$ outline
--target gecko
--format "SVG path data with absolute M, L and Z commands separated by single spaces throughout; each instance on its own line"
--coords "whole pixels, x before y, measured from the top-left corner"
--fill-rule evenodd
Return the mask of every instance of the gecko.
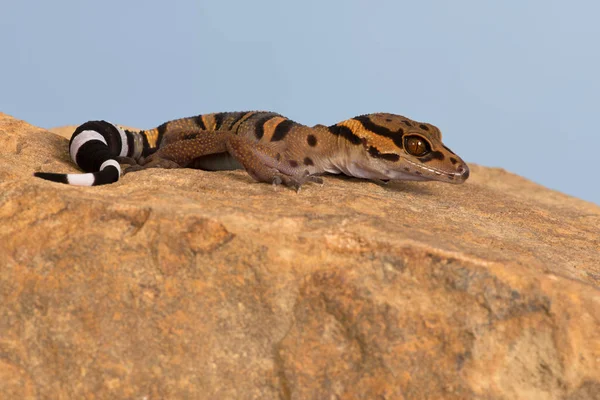
M 127 129 L 103 120 L 88 121 L 76 128 L 69 142 L 70 158 L 86 173 L 70 174 L 35 172 L 34 176 L 51 181 L 80 186 L 91 186 L 115 183 L 124 174 L 149 168 L 192 168 L 210 171 L 244 169 L 254 180 L 299 189 L 306 182 L 322 183 L 321 174 L 343 174 L 353 177 L 383 182 L 399 180 L 422 181 L 437 181 L 458 184 L 465 182 L 469 176 L 469 168 L 463 160 L 443 144 L 440 130 L 432 124 L 415 121 L 400 115 L 385 113 L 364 114 L 329 126 L 321 125 L 305 126 L 274 112 L 262 111 L 226 112 L 205 114 L 168 121 L 153 129 L 137 131 Z M 121 164 L 128 166 L 122 171 Z

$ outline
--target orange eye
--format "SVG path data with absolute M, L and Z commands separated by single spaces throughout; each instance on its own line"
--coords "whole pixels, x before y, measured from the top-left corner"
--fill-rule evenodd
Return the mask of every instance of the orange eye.
M 429 143 L 420 137 L 418 136 L 407 136 L 404 142 L 406 151 L 411 155 L 419 157 L 424 155 L 430 152 L 431 150 Z

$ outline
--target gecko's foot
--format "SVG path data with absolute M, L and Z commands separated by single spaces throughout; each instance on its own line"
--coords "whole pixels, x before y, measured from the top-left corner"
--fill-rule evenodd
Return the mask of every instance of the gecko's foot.
M 312 175 L 313 176 L 309 176 L 308 181 L 314 183 L 321 185 L 321 186 L 324 185 L 324 182 L 322 178 L 321 177 Z
M 130 165 L 131 166 L 135 165 L 139 165 L 139 162 L 135 159 L 131 157 L 122 156 L 118 156 L 113 158 L 119 163 L 122 164 Z
M 131 172 L 134 172 L 139 171 L 145 169 L 145 167 L 141 165 L 137 164 L 133 165 L 131 165 L 124 169 L 123 170 L 122 175 L 125 175 Z
M 251 177 L 260 182 L 272 183 L 274 187 L 281 185 L 294 189 L 298 192 L 301 186 L 307 182 L 323 183 L 321 178 L 310 174 L 308 170 L 302 167 L 287 154 L 284 149 L 279 148 L 275 145 L 269 145 L 253 143 L 234 135 L 230 135 L 227 141 L 227 151 L 231 155 L 243 166 Z
M 269 168 L 269 174 L 274 188 L 276 188 L 280 185 L 282 185 L 293 189 L 297 192 L 299 192 L 302 185 L 308 182 L 323 184 L 322 178 L 315 176 L 309 175 L 306 173 L 300 176 L 294 175 L 288 175 L 274 168 Z M 257 180 L 262 181 L 260 180 L 266 181 L 266 179 L 263 179 L 257 174 L 266 172 L 264 171 L 247 171 L 251 176 Z
M 252 177 L 258 181 L 267 181 L 270 179 L 275 190 L 280 185 L 288 187 L 294 189 L 297 193 L 300 189 L 300 187 L 306 182 L 293 176 L 287 175 L 281 173 L 277 170 L 273 168 L 269 168 L 268 172 L 270 176 L 261 175 L 268 171 L 258 171 L 246 170 Z
M 134 172 L 150 168 L 161 168 L 166 169 L 181 168 L 181 166 L 177 163 L 168 159 L 152 156 L 145 159 L 142 159 L 137 163 L 135 165 L 131 165 L 123 171 L 123 175 L 128 174 L 126 173 Z

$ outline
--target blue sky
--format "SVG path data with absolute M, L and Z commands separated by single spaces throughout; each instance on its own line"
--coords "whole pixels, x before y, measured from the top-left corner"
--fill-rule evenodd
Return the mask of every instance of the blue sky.
M 435 124 L 443 130 L 445 143 L 469 162 L 505 168 L 551 188 L 600 204 L 600 134 L 598 126 L 600 115 L 600 3 L 592 1 L 521 0 L 493 1 L 470 0 L 440 1 L 257 1 L 138 1 L 35 0 L 3 2 L 0 29 L 1 59 L 0 110 L 44 128 L 84 122 L 89 119 L 103 119 L 147 129 L 170 119 L 209 112 L 260 109 L 274 110 L 304 124 L 331 124 L 359 114 L 386 111 Z

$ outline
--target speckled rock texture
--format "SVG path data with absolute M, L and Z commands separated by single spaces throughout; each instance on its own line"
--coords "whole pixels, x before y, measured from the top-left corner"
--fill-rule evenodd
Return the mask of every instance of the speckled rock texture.
M 472 166 L 472 176 L 463 186 L 434 183 L 392 183 L 386 186 L 350 178 L 326 177 L 324 185 L 306 184 L 300 193 L 255 182 L 244 171 L 150 170 L 129 174 L 116 184 L 92 188 L 71 187 L 34 178 L 33 171 L 78 172 L 68 159 L 66 138 L 0 113 L 0 399 L 600 399 L 600 207 L 548 189 L 502 170 Z

